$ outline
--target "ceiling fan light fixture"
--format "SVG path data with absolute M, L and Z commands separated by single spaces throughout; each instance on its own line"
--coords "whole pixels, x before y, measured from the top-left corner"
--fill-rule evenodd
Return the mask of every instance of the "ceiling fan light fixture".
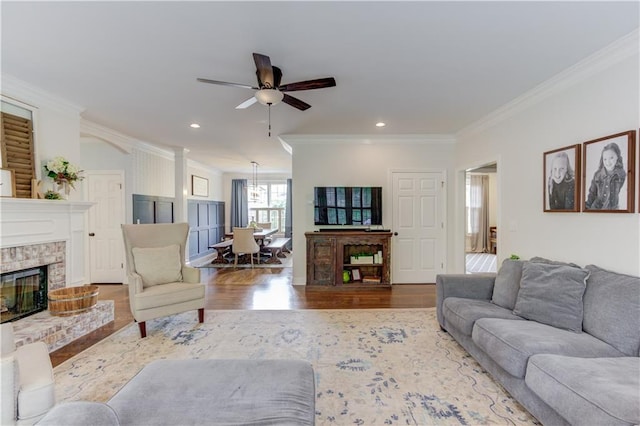
M 255 93 L 255 97 L 261 105 L 275 105 L 281 102 L 284 97 L 284 93 L 274 89 L 261 89 Z

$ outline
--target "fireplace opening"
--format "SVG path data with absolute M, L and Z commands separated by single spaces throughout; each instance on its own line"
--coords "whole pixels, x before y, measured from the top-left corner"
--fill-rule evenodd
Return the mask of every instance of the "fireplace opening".
M 6 273 L 0 275 L 1 284 L 0 289 L 1 310 L 0 315 L 2 323 L 16 320 L 36 313 L 47 309 L 47 266 L 40 267 Z

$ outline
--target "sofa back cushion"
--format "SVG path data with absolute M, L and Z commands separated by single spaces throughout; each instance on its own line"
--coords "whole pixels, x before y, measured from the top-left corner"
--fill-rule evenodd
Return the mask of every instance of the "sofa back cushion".
M 524 261 L 519 260 L 505 259 L 502 264 L 496 276 L 492 297 L 492 302 L 497 305 L 507 309 L 514 310 L 516 299 L 519 291 L 522 272 L 522 268 Z
M 569 330 L 578 333 L 582 333 L 583 311 L 583 297 L 586 287 L 586 280 L 589 275 L 588 270 L 556 263 L 548 263 L 526 262 L 523 266 L 520 288 L 513 313 L 519 316 L 558 328 Z
M 591 273 L 587 281 L 587 285 L 584 297 L 584 307 L 583 330 L 597 338 L 606 342 L 625 354 L 631 356 L 640 356 L 640 277 L 631 276 L 605 270 L 594 265 L 585 266 Z

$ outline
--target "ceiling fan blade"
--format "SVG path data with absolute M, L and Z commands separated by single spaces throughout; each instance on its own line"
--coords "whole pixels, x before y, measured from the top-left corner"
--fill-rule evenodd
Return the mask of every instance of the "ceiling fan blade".
M 312 106 L 296 98 L 286 94 L 285 93 L 282 101 L 287 104 L 296 108 L 302 111 L 309 109 Z
M 280 86 L 279 89 L 281 91 L 295 91 L 317 89 L 336 86 L 335 80 L 332 76 L 328 78 L 324 78 L 305 81 L 287 84 Z
M 237 87 L 250 89 L 257 90 L 260 88 L 252 86 L 249 85 L 236 83 L 213 80 L 201 78 L 197 78 L 197 81 L 205 83 L 221 85 Z
M 257 100 L 255 97 L 255 96 L 248 99 L 237 106 L 236 105 L 235 109 L 244 109 L 252 105 L 257 102 Z
M 253 53 L 254 60 L 256 67 L 256 72 L 260 85 L 269 88 L 274 88 L 274 79 L 272 66 L 270 60 L 268 56 L 257 53 Z

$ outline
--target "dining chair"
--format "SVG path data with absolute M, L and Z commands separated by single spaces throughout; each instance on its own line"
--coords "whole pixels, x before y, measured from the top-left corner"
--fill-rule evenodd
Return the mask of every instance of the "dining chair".
M 239 254 L 250 254 L 252 268 L 253 266 L 253 254 L 258 254 L 258 264 L 260 260 L 259 254 L 260 252 L 260 247 L 255 240 L 253 233 L 255 229 L 249 228 L 233 227 L 233 239 L 232 250 L 235 256 L 234 266 L 237 266 L 238 258 Z

